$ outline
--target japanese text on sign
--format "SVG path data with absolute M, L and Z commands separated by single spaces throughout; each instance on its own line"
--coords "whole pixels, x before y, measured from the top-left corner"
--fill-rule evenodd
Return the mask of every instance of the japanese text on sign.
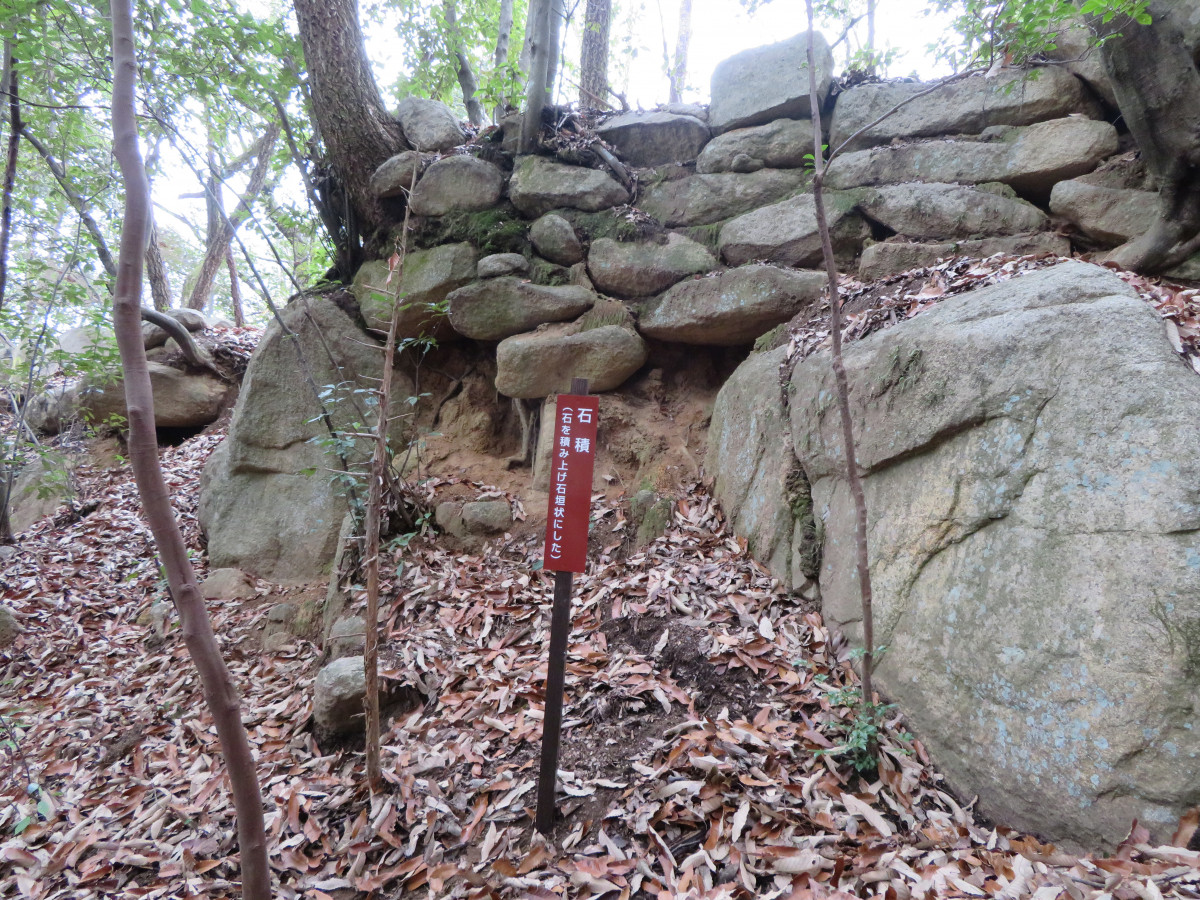
M 551 446 L 551 468 L 544 565 L 547 570 L 581 572 L 585 569 L 591 493 L 598 422 L 598 398 L 593 396 L 561 395 L 557 399 L 554 440 Z

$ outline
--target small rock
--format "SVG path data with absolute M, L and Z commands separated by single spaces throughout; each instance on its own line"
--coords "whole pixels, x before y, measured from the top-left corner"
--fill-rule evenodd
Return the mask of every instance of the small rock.
M 0 606 L 0 649 L 6 649 L 12 645 L 24 630 L 13 612 L 5 606 Z
M 263 649 L 267 652 L 272 653 L 278 653 L 293 644 L 295 640 L 295 636 L 288 631 L 277 631 L 264 635 L 262 642 Z
M 236 568 L 219 568 L 211 571 L 208 576 L 201 585 L 201 593 L 204 599 L 217 600 L 250 599 L 256 596 L 256 592 L 253 579 L 247 574 Z
M 462 503 L 453 501 L 446 501 L 437 505 L 435 512 L 435 523 L 440 531 L 453 535 L 461 539 L 466 536 L 466 529 L 462 514 Z
M 363 727 L 364 715 L 363 703 L 366 693 L 366 682 L 363 656 L 355 655 L 336 659 L 327 664 L 317 675 L 314 686 L 313 703 L 313 713 L 316 724 L 326 733 L 336 735 L 351 733 Z
M 462 507 L 461 516 L 467 531 L 474 534 L 495 534 L 504 532 L 513 524 L 510 504 L 505 500 L 466 502 Z
M 583 248 L 570 223 L 563 217 L 549 212 L 535 221 L 530 228 L 529 237 L 539 254 L 552 262 L 565 266 L 571 266 L 583 260 Z
M 404 196 L 411 187 L 413 180 L 422 170 L 426 157 L 417 151 L 408 150 L 390 158 L 379 166 L 371 178 L 370 183 L 371 190 L 381 199 Z
M 401 99 L 396 113 L 406 138 L 413 148 L 419 151 L 445 151 L 462 144 L 466 138 L 457 118 L 447 105 L 438 101 L 411 96 Z
M 727 171 L 740 172 L 754 171 L 765 167 L 774 169 L 803 168 L 806 164 L 805 156 L 813 153 L 813 127 L 810 119 L 779 119 L 767 124 L 730 131 L 715 138 L 704 148 L 696 162 L 696 173 L 707 174 Z
M 500 253 L 487 256 L 479 261 L 477 269 L 477 276 L 482 279 L 511 275 L 517 275 L 527 273 L 530 267 L 529 262 L 525 257 L 517 253 Z
M 264 639 L 272 634 L 283 633 L 292 633 L 297 616 L 297 607 L 288 601 L 274 605 L 268 612 L 266 622 L 263 629 Z
M 359 656 L 363 653 L 365 646 L 365 633 L 366 627 L 365 620 L 359 616 L 349 616 L 337 620 L 330 629 L 327 643 L 330 658 L 335 660 L 346 657 Z

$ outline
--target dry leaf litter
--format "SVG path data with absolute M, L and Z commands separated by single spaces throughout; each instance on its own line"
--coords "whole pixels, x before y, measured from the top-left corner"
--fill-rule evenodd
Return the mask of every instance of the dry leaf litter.
M 895 716 L 880 735 L 878 772 L 862 778 L 840 753 L 851 726 L 839 692 L 856 684 L 848 647 L 828 631 L 818 613 L 784 594 L 733 535 L 702 485 L 694 485 L 677 503 L 668 532 L 643 551 L 629 553 L 623 509 L 594 497 L 592 565 L 576 582 L 560 778 L 561 821 L 551 841 L 535 835 L 532 825 L 552 580 L 536 569 L 541 547 L 536 538 L 498 540 L 478 554 L 459 554 L 423 541 L 389 559 L 383 673 L 422 692 L 424 704 L 384 725 L 385 790 L 372 798 L 364 787 L 361 747 L 320 748 L 310 729 L 310 695 L 321 648 L 301 638 L 275 655 L 263 652 L 256 637 L 271 605 L 305 590 L 258 582 L 258 601 L 211 601 L 217 634 L 240 691 L 267 808 L 271 858 L 279 897 L 646 898 L 971 897 L 1121 900 L 1200 897 L 1200 854 L 1185 848 L 1196 829 L 1195 815 L 1180 825 L 1172 846 L 1152 847 L 1138 825 L 1112 855 L 1073 856 L 1029 836 L 985 824 L 952 793 Z M 2 594 L 26 631 L 0 659 L 0 778 L 0 897 L 235 897 L 238 891 L 233 818 L 214 730 L 177 631 L 160 643 L 138 617 L 165 596 L 129 469 L 83 467 L 78 472 L 88 515 L 66 511 L 33 527 L 3 569 Z M 994 258 L 983 263 L 952 261 L 893 282 L 850 319 L 851 338 L 903 318 L 961 287 L 996 281 L 1049 260 Z M 164 467 L 196 563 L 205 565 L 194 518 L 199 474 L 222 435 L 214 432 L 162 451 Z M 1125 275 L 1176 329 L 1181 351 L 1196 365 L 1198 293 Z M 791 338 L 801 348 L 824 337 L 816 326 Z

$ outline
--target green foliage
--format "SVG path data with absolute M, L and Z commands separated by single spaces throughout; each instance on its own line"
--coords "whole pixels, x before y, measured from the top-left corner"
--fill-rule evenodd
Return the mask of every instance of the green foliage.
M 888 717 L 895 711 L 895 705 L 867 703 L 863 701 L 861 688 L 857 686 L 828 692 L 827 698 L 832 708 L 845 710 L 841 720 L 842 730 L 842 743 L 835 748 L 817 751 L 818 754 L 844 758 L 856 771 L 865 776 L 875 773 L 878 767 L 878 749 L 880 736 L 884 731 Z M 896 736 L 902 740 L 911 740 L 911 734 L 902 733 Z
M 1023 65 L 1039 55 L 1055 49 L 1056 36 L 1082 16 L 1095 16 L 1106 23 L 1116 21 L 1132 27 L 1150 22 L 1146 0 L 1087 0 L 1079 6 L 1072 0 L 1022 0 L 1018 4 L 1002 0 L 932 0 L 930 10 L 954 15 L 952 27 L 954 34 L 931 46 L 935 55 L 959 71 L 980 67 L 989 67 L 998 62 L 1010 65 Z

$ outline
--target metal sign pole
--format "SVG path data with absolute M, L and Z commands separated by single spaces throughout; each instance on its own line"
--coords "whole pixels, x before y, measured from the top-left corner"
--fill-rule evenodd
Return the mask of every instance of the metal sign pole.
M 574 571 L 556 570 L 552 612 L 551 631 L 547 672 L 540 767 L 537 795 L 536 829 L 547 836 L 553 828 L 556 811 L 555 801 L 558 759 L 560 749 L 566 654 L 571 625 L 571 598 Z M 587 480 L 587 498 L 582 509 L 585 544 L 586 548 L 587 506 L 590 502 L 590 488 L 594 448 L 589 444 L 586 470 Z M 575 378 L 572 382 L 571 395 L 584 396 L 588 391 L 588 379 Z M 551 546 L 554 501 L 553 480 L 547 529 L 547 547 Z M 551 559 L 546 559 L 546 567 L 551 566 Z

